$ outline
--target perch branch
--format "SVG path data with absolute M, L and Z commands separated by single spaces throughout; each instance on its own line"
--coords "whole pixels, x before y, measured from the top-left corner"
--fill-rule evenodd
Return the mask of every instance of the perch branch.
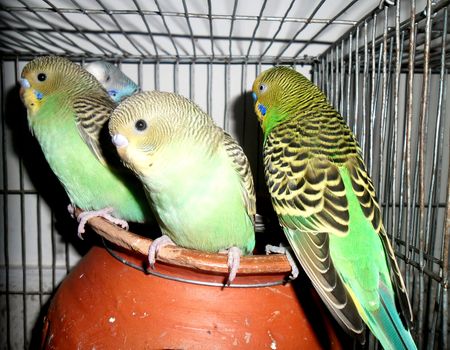
M 158 251 L 157 261 L 177 266 L 185 267 L 208 272 L 228 273 L 227 259 L 225 254 L 209 253 L 172 246 L 164 246 Z M 140 254 L 146 256 L 152 240 L 124 230 L 117 226 L 100 217 L 95 217 L 88 221 L 89 224 L 97 234 L 116 245 Z M 285 255 L 273 254 L 275 255 L 254 255 L 242 257 L 238 273 L 251 275 L 256 274 L 269 274 L 290 273 L 291 268 Z M 76 212 L 77 217 L 81 212 L 78 208 Z

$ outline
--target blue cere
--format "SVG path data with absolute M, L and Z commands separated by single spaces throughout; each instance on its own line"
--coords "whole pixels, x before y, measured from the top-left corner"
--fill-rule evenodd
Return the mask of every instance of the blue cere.
M 255 102 L 256 102 L 257 98 L 256 94 L 253 92 L 252 93 L 252 97 Z

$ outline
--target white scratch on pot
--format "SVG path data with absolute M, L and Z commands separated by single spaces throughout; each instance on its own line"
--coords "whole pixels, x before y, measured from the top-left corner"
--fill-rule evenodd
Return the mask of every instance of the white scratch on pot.
M 272 335 L 270 331 L 268 331 L 268 334 L 271 340 L 270 348 L 273 350 L 276 350 L 277 348 L 277 343 L 273 336 Z
M 273 312 L 272 312 L 271 316 L 268 320 L 268 322 L 272 322 L 275 318 L 281 314 L 281 312 L 277 310 Z
M 167 332 L 166 331 L 162 333 L 161 333 L 159 337 L 160 338 L 162 338 L 166 336 Z
M 112 316 L 112 317 L 109 318 L 109 323 L 114 323 L 116 320 L 116 318 Z
M 266 289 L 275 294 L 283 295 L 285 297 L 289 299 L 293 299 L 293 296 L 287 293 L 282 292 L 282 289 L 273 287 L 266 287 L 268 288 Z
M 252 334 L 249 332 L 245 332 L 244 339 L 246 344 L 249 344 L 251 340 Z

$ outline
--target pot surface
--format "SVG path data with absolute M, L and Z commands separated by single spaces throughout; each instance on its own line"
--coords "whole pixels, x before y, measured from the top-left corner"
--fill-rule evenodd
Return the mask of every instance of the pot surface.
M 300 302 L 292 283 L 267 287 L 236 288 L 200 285 L 177 281 L 146 274 L 117 260 L 105 248 L 94 246 L 73 269 L 61 284 L 51 302 L 45 321 L 42 346 L 49 349 L 200 349 L 227 349 L 231 348 L 268 349 L 320 349 L 324 348 L 341 349 L 342 345 L 319 299 L 315 297 Z M 157 263 L 155 271 L 177 278 L 185 278 L 221 284 L 227 276 L 200 272 L 184 268 Z M 264 283 L 283 279 L 283 274 L 252 276 L 238 276 L 235 283 Z M 115 250 L 114 253 L 138 266 L 144 266 L 145 258 L 128 252 Z M 301 288 L 304 280 L 294 282 Z M 305 283 L 305 288 L 310 288 L 309 283 Z

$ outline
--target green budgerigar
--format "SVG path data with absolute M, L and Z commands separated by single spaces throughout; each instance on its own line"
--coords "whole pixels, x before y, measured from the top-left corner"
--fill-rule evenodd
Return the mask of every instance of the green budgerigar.
M 80 222 L 78 229 L 79 237 L 84 231 L 84 223 L 93 216 L 101 216 L 127 229 L 127 221 L 140 222 L 152 221 L 152 215 L 141 185 L 129 170 L 122 166 L 107 132 L 107 122 L 116 104 L 111 100 L 106 91 L 94 77 L 80 66 L 63 57 L 45 56 L 34 59 L 23 68 L 21 76 L 21 97 L 26 107 L 30 129 L 39 142 L 47 161 L 65 189 L 73 206 L 77 206 L 85 211 L 77 218 Z M 105 130 L 107 138 L 103 141 L 102 134 Z
M 228 250 L 228 264 L 230 269 L 229 282 L 234 279 L 241 254 L 251 254 L 255 244 L 254 224 L 255 206 L 255 196 L 252 175 L 248 161 L 242 149 L 233 138 L 216 125 L 210 117 L 191 101 L 177 94 L 153 91 L 139 93 L 128 98 L 119 105 L 112 114 L 109 124 L 109 129 L 118 152 L 125 164 L 135 172 L 146 188 L 149 201 L 162 230 L 163 236 L 154 241 L 149 250 L 149 263 L 153 266 L 157 250 L 163 245 L 174 244 L 187 248 L 210 252 L 218 252 Z
M 255 110 L 264 133 L 264 168 L 266 180 L 274 208 L 288 240 L 296 256 L 323 300 L 337 320 L 351 333 L 364 342 L 364 322 L 386 349 L 416 349 L 415 344 L 408 329 L 412 321 L 412 312 L 406 289 L 390 243 L 382 223 L 379 207 L 372 182 L 366 170 L 357 141 L 340 114 L 331 106 L 322 92 L 304 76 L 289 67 L 278 66 L 263 72 L 257 77 L 253 85 L 253 97 L 255 101 Z

